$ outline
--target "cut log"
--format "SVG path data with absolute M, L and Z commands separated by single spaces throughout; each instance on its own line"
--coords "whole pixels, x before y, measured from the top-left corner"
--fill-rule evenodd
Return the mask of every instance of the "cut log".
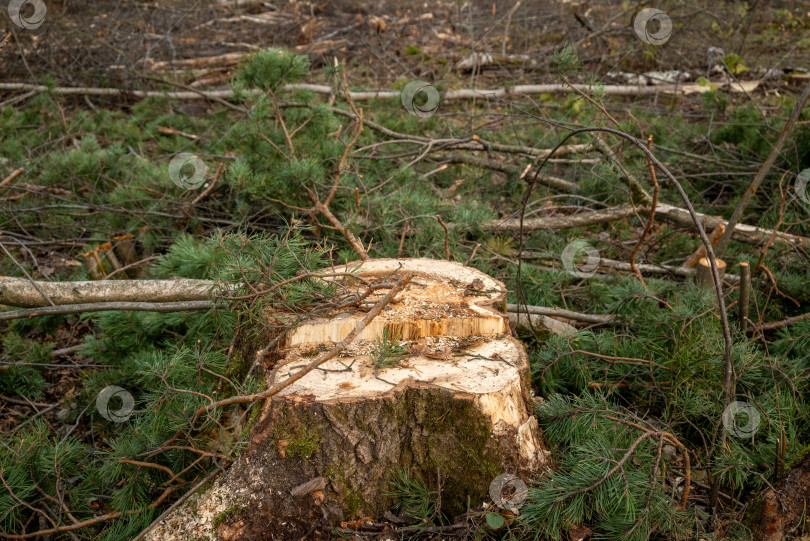
M 343 353 L 300 379 L 263 404 L 251 429 L 248 447 L 223 477 L 160 522 L 146 539 L 328 539 L 332 528 L 344 521 L 383 516 L 396 502 L 391 483 L 402 470 L 441 494 L 441 511 L 451 517 L 486 502 L 492 481 L 503 473 L 515 474 L 527 482 L 541 476 L 553 464 L 534 415 L 529 389 L 529 363 L 522 345 L 511 334 L 505 313 L 505 285 L 474 269 L 452 262 L 423 259 L 397 260 L 371 260 L 336 270 L 361 273 L 364 278 L 388 282 L 405 271 L 415 275 L 409 284 Z M 267 370 L 267 387 L 285 381 L 320 352 L 345 336 L 362 313 L 352 313 L 304 322 L 290 336 L 278 362 Z M 383 343 L 396 353 L 380 365 L 380 348 Z M 330 278 L 349 288 L 358 281 Z
M 714 282 L 710 260 L 706 257 L 699 259 L 696 271 L 696 284 L 708 289 L 714 288 Z M 720 279 L 721 283 L 725 276 L 726 264 L 723 260 L 715 259 L 715 261 Z

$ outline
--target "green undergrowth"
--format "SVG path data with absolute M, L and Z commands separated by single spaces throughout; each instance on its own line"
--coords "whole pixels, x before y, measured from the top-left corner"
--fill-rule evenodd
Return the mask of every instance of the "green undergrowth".
M 309 280 L 293 281 L 269 295 L 255 294 L 302 272 L 358 258 L 335 224 L 309 211 L 314 196 L 376 257 L 445 257 L 474 266 L 507 283 L 511 301 L 614 316 L 611 325 L 580 330 L 575 337 L 540 342 L 527 335 L 534 389 L 543 399 L 537 414 L 560 468 L 534 485 L 521 517 L 496 530 L 476 514 L 477 538 L 561 538 L 572 525 L 586 525 L 603 539 L 683 538 L 711 532 L 714 523 L 742 538 L 746 534 L 734 510 L 780 476 L 810 443 L 807 399 L 810 323 L 802 321 L 756 338 L 738 328 L 738 289 L 727 287 L 737 399 L 753 405 L 761 418 L 755 433 L 745 439 L 722 435 L 723 338 L 714 297 L 681 278 L 644 273 L 644 286 L 633 275 L 602 272 L 584 278 L 565 269 L 560 256 L 572 241 L 586 241 L 602 258 L 628 261 L 647 216 L 558 231 L 536 230 L 520 239 L 515 231 L 492 231 L 490 221 L 518 215 L 531 177 L 519 175 L 533 160 L 518 154 L 453 149 L 514 167 L 510 173 L 423 156 L 425 144 L 386 135 L 376 125 L 411 137 L 464 138 L 551 149 L 572 127 L 613 125 L 600 109 L 578 95 L 542 95 L 532 102 L 501 103 L 491 111 L 443 102 L 441 112 L 507 115 L 509 122 L 469 122 L 466 115 L 438 114 L 426 119 L 404 113 L 397 99 L 361 102 L 365 129 L 309 91 L 284 89 L 314 76 L 307 59 L 275 48 L 251 56 L 231 83 L 239 93 L 228 104 L 189 105 L 153 98 L 111 109 L 82 109 L 46 92 L 0 111 L 0 180 L 21 166 L 26 172 L 0 192 L 0 238 L 16 259 L 0 257 L 0 274 L 55 280 L 91 280 L 93 253 L 111 271 L 110 244 L 118 251 L 122 236 L 132 239 L 137 264 L 117 274 L 118 278 L 201 278 L 217 282 L 209 312 L 110 312 L 22 319 L 3 325 L 0 396 L 59 404 L 56 412 L 10 420 L 0 443 L 0 527 L 7 533 L 33 528 L 29 504 L 60 499 L 80 519 L 118 511 L 122 517 L 73 531 L 81 539 L 121 539 L 133 536 L 197 480 L 239 454 L 252 419 L 249 408 L 215 410 L 191 423 L 195 412 L 212 401 L 261 389 L 250 353 L 279 338 L 280 331 L 334 299 L 337 290 Z M 692 98 L 664 98 L 653 108 L 596 92 L 592 97 L 617 118 L 621 128 L 644 140 L 653 134 L 653 150 L 680 181 L 697 211 L 728 218 L 783 128 L 796 97 L 742 96 L 714 91 Z M 725 255 L 729 273 L 739 274 L 739 262 L 763 263 L 753 280 L 751 311 L 756 321 L 775 321 L 805 313 L 810 303 L 808 257 L 802 250 L 776 243 L 766 248 L 732 241 Z M 773 168 L 743 216 L 744 223 L 810 236 L 809 204 L 796 194 L 796 174 L 810 167 L 810 113 L 804 112 Z M 526 219 L 622 205 L 630 199 L 622 170 L 603 158 L 592 164 L 572 154 L 570 163 L 549 162 L 541 172 L 577 183 L 577 194 L 565 194 L 541 184 L 534 186 Z M 680 265 L 700 244 L 692 231 L 658 220 L 634 257 L 639 262 Z M 105 419 L 97 409 L 96 398 L 108 386 L 119 386 L 134 397 L 134 409 L 121 424 Z M 182 152 L 198 156 L 209 170 L 202 185 L 187 190 L 169 176 L 169 163 Z M 418 516 L 430 518 L 439 487 L 419 486 L 402 474 L 397 488 Z M 642 154 L 626 142 L 620 147 L 623 166 L 652 194 L 648 165 Z M 52 350 L 79 343 L 87 368 L 59 371 Z M 706 499 L 713 477 L 722 479 L 720 516 L 709 520 Z M 399 359 L 398 345 L 382 339 L 376 352 L 381 370 Z M 674 186 L 659 172 L 660 202 L 684 206 Z M 686 467 L 684 453 L 691 459 L 692 496 L 680 510 Z M 295 434 L 300 456 L 311 454 L 318 442 L 305 434 Z M 570 77 L 579 62 L 560 52 L 558 72 Z M 115 413 L 127 404 L 119 394 L 108 403 Z M 592 143 L 592 134 L 579 134 L 567 144 Z M 339 93 L 335 108 L 352 110 Z M 337 79 L 343 68 L 324 74 Z M 603 135 L 617 149 L 620 140 Z
M 237 327 L 243 332 L 256 325 L 264 310 L 271 304 L 278 310 L 288 305 L 291 318 L 331 294 L 330 288 L 304 280 L 278 288 L 275 296 L 265 296 L 253 302 L 233 301 L 230 308 L 218 306 L 209 311 L 165 313 L 112 311 L 82 316 L 79 320 L 93 325 L 82 346 L 82 356 L 94 360 L 61 403 L 60 421 L 73 428 L 67 435 L 38 418 L 8 433 L 0 446 L 0 473 L 8 487 L 0 493 L 0 523 L 5 531 L 18 531 L 26 519 L 25 509 L 15 504 L 20 499 L 37 499 L 39 491 L 63 497 L 68 508 L 78 517 L 100 513 L 123 513 L 119 520 L 77 530 L 82 537 L 115 540 L 132 537 L 145 527 L 163 506 L 161 497 L 166 491 L 187 490 L 193 480 L 238 457 L 246 435 L 243 430 L 253 419 L 250 410 L 216 409 L 195 418 L 195 412 L 213 401 L 259 391 L 262 383 L 254 377 L 228 378 L 229 352 Z M 299 270 L 314 270 L 323 264 L 323 252 L 302 242 L 299 232 L 292 231 L 283 237 L 228 235 L 202 240 L 181 236 L 150 270 L 153 278 L 177 277 L 206 278 L 237 285 L 229 294 L 238 297 L 250 291 L 248 284 L 291 279 Z M 39 399 L 48 383 L 37 369 L 26 366 L 0 372 L 0 388 L 9 393 Z M 48 361 L 51 346 L 26 340 L 10 329 L 4 337 L 5 357 L 30 361 L 33 365 Z M 120 388 L 105 405 L 99 399 L 111 385 Z M 132 398 L 129 407 L 124 394 Z
M 808 360 L 805 345 L 806 324 L 781 333 L 767 350 L 746 340 L 735 328 L 732 358 L 737 379 L 735 400 L 750 404 L 757 412 L 755 421 L 744 411 L 731 416 L 739 430 L 728 434 L 722 446 L 719 442 L 718 420 L 723 418 L 723 340 L 719 323 L 711 310 L 714 300 L 704 291 L 694 287 L 677 290 L 669 284 L 651 283 L 646 291 L 640 287 L 612 305 L 615 316 L 621 318 L 621 325 L 609 330 L 581 331 L 573 340 L 556 337 L 532 355 L 533 377 L 546 400 L 537 408 L 541 425 L 562 460 L 559 469 L 532 491 L 532 502 L 525 510 L 526 517 L 549 537 L 558 538 L 557 533 L 580 523 L 594 524 L 598 533 L 611 538 L 645 539 L 654 534 L 677 537 L 698 532 L 707 523 L 699 508 L 688 507 L 684 512 L 673 507 L 673 495 L 660 483 L 660 475 L 684 478 L 684 451 L 690 452 L 692 481 L 705 485 L 716 475 L 734 498 L 743 501 L 767 486 L 762 477 L 776 481 L 784 474 L 784 465 L 802 452 L 810 434 Z M 612 471 L 638 438 L 645 437 L 621 468 Z M 663 432 L 673 435 L 673 440 L 644 435 Z M 787 442 L 781 455 L 779 441 Z M 804 336 L 797 345 L 792 336 Z M 676 439 L 684 446 L 683 450 L 672 442 Z

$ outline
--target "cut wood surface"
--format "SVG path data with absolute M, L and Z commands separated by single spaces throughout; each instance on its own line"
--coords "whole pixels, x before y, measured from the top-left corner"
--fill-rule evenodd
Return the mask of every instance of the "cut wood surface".
M 713 281 L 711 273 L 711 267 L 709 259 L 705 257 L 699 259 L 696 271 L 695 279 L 697 284 L 705 288 L 709 288 L 713 287 Z M 727 265 L 724 260 L 717 259 L 715 260 L 721 280 L 724 279 Z
M 683 263 L 683 267 L 693 269 L 697 268 L 699 260 L 706 257 L 706 250 L 705 246 L 701 244 L 693 254 Z M 711 242 L 714 248 L 720 240 L 725 230 L 725 226 L 722 224 L 718 224 L 713 230 L 709 236 Z
M 530 376 L 528 359 L 521 342 L 510 336 L 508 319 L 504 313 L 506 294 L 504 285 L 479 271 L 454 262 L 420 259 L 382 259 L 331 269 L 336 272 L 355 271 L 367 279 L 388 282 L 405 273 L 413 273 L 413 279 L 380 316 L 336 357 L 307 374 L 264 403 L 250 433 L 250 441 L 243 455 L 215 484 L 161 521 L 146 539 L 242 539 L 284 528 L 286 534 L 311 535 L 314 520 L 325 530 L 345 520 L 380 516 L 393 505 L 390 483 L 401 469 L 434 488 L 439 474 L 442 491 L 442 509 L 451 515 L 486 501 L 491 481 L 504 472 L 535 479 L 551 466 L 551 459 L 534 415 L 528 385 Z M 267 370 L 267 388 L 283 383 L 342 335 L 360 313 L 303 322 Z M 384 367 L 378 364 L 382 332 L 398 342 L 399 357 Z M 223 521 L 220 517 L 229 509 L 239 509 Z M 358 281 L 343 281 L 344 288 Z
M 410 340 L 432 336 L 459 337 L 500 335 L 507 332 L 505 317 L 491 306 L 503 301 L 505 291 L 502 284 L 475 269 L 448 262 L 442 265 L 438 261 L 427 259 L 408 260 L 407 268 L 420 273 L 419 278 L 410 284 L 405 295 L 392 302 L 388 309 L 371 323 L 360 336 L 360 340 L 374 340 L 385 328 L 401 339 Z M 291 334 L 288 345 L 293 346 L 336 342 L 342 340 L 363 316 L 361 312 L 308 321 L 298 326 Z M 378 259 L 337 268 L 337 273 L 346 272 L 358 273 L 370 278 L 381 278 L 398 270 L 399 260 Z M 436 265 L 455 271 L 448 275 L 436 275 Z

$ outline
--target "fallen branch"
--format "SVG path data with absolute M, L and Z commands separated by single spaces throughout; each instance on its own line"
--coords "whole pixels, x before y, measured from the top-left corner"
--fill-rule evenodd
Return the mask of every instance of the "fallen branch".
M 252 52 L 234 52 L 218 55 L 208 56 L 186 59 L 182 59 L 167 61 L 153 61 L 150 59 L 140 62 L 147 65 L 148 68 L 155 71 L 169 69 L 181 70 L 186 69 L 224 67 L 236 66 L 246 58 Z
M 694 276 L 697 270 L 679 266 L 673 266 L 654 263 L 636 263 L 637 269 L 645 273 L 671 275 L 686 278 Z M 628 262 L 604 258 L 600 258 L 598 265 L 601 268 L 608 268 L 621 271 L 633 272 L 632 266 Z M 551 259 L 548 253 L 540 252 L 524 251 L 523 255 L 524 259 L 545 259 L 550 261 Z M 734 274 L 725 274 L 725 278 L 727 282 L 733 284 L 739 281 L 740 277 Z
M 733 232 L 733 239 L 749 244 L 758 245 L 765 243 L 773 236 L 775 242 L 800 248 L 804 250 L 810 251 L 810 238 L 800 236 L 744 224 L 737 224 Z M 657 214 L 662 220 L 678 225 L 695 229 L 695 225 L 687 210 L 662 203 L 658 203 Z M 728 234 L 728 221 L 722 218 L 695 212 L 704 229 L 712 229 L 720 225 L 726 226 L 726 234 Z
M 798 316 L 791 317 L 781 321 L 766 323 L 760 325 L 754 326 L 754 330 L 760 332 L 779 329 L 793 324 L 805 320 L 810 319 L 810 313 L 806 313 Z
M 483 139 L 475 135 L 471 137 L 446 139 L 436 139 L 398 132 L 369 120 L 363 119 L 364 125 L 394 139 L 426 145 L 431 144 L 439 148 L 447 150 L 480 150 L 490 152 L 498 152 L 512 154 L 519 154 L 535 158 L 545 158 L 551 153 L 551 149 L 543 149 L 521 145 L 512 145 Z M 575 144 L 563 145 L 554 153 L 559 156 L 590 152 L 594 150 L 594 145 L 587 143 L 582 144 Z M 357 120 L 358 116 L 354 112 L 334 107 L 329 107 L 330 112 Z
M 24 317 L 31 314 L 45 315 L 41 307 L 53 308 L 50 313 L 67 313 L 115 310 L 173 311 L 191 309 L 207 309 L 214 305 L 212 295 L 217 283 L 213 281 L 190 279 L 162 280 L 103 280 L 87 282 L 64 282 L 30 281 L 19 278 L 1 278 L 0 283 L 0 305 L 29 307 L 28 311 L 16 311 Z M 240 296 L 231 294 L 223 295 L 223 299 L 229 301 L 242 301 L 268 294 L 291 283 L 310 278 L 350 277 L 369 285 L 368 281 L 350 272 L 311 273 L 307 272 L 273 284 L 261 284 L 264 289 L 256 290 L 251 294 Z M 47 290 L 55 301 L 55 306 L 49 306 L 41 296 L 37 297 L 37 288 Z M 63 307 L 67 310 L 62 312 L 55 309 Z M 3 316 L 13 312 L 0 312 Z
M 613 315 L 598 315 L 581 313 L 559 308 L 553 307 L 528 306 L 513 304 L 507 304 L 506 307 L 507 312 L 529 314 L 543 315 L 551 317 L 558 317 L 595 324 L 609 324 L 613 319 Z
M 649 212 L 647 207 L 634 207 L 628 203 L 614 207 L 572 215 L 525 219 L 523 226 L 524 231 L 539 230 L 557 230 L 614 221 L 635 216 L 637 212 Z M 756 245 L 765 244 L 772 236 L 776 242 L 810 251 L 810 238 L 744 224 L 737 224 L 733 239 L 749 244 Z M 697 229 L 688 210 L 659 202 L 656 208 L 656 216 L 663 221 L 683 227 Z M 516 230 L 520 229 L 520 219 L 493 220 L 483 225 L 483 229 L 497 231 Z M 722 218 L 694 212 L 704 229 L 713 229 L 720 225 L 726 226 L 727 221 Z
M 696 270 L 680 266 L 674 266 L 655 264 L 636 264 L 637 269 L 646 273 L 661 274 L 670 274 L 682 277 L 689 277 L 696 275 Z M 608 267 L 616 270 L 632 272 L 632 268 L 629 263 L 610 259 L 602 258 L 599 262 L 599 266 L 604 267 Z M 735 283 L 739 281 L 740 276 L 732 274 L 725 274 L 725 278 L 728 282 Z
M 727 83 L 721 82 L 709 85 L 691 84 L 641 86 L 631 85 L 594 85 L 578 84 L 574 85 L 556 84 L 520 85 L 490 89 L 463 89 L 447 91 L 442 94 L 442 101 L 490 98 L 502 98 L 520 95 L 531 95 L 553 93 L 570 93 L 578 90 L 586 92 L 599 91 L 605 95 L 630 96 L 669 94 L 677 95 L 708 92 L 714 87 L 735 92 L 751 92 L 759 86 L 759 81 L 738 82 Z M 198 99 L 223 99 L 235 97 L 232 89 L 199 92 L 181 91 L 172 92 L 114 88 L 84 87 L 54 87 L 25 83 L 0 83 L 0 90 L 44 92 L 59 95 L 128 96 L 141 98 L 160 97 L 171 99 L 193 100 Z M 349 91 L 351 99 L 357 101 L 400 98 L 400 91 L 392 90 L 375 90 L 373 91 Z M 332 86 L 301 83 L 285 85 L 284 91 L 304 90 L 319 94 L 331 95 L 334 91 Z M 257 89 L 242 91 L 240 95 L 262 95 L 265 91 Z
M 64 282 L 37 281 L 33 283 L 21 278 L 4 277 L 0 279 L 0 305 L 20 307 L 37 307 L 43 305 L 43 298 L 38 288 L 42 290 L 55 305 L 72 305 L 113 301 L 137 303 L 141 302 L 160 303 L 209 300 L 216 285 L 214 281 L 191 279 L 157 280 L 108 280 Z
M 199 140 L 199 136 L 185 132 L 177 130 L 173 128 L 161 126 L 157 126 L 156 128 L 158 132 L 168 135 L 174 135 L 179 136 L 195 141 Z
M 508 163 L 470 155 L 461 153 L 436 153 L 433 157 L 438 160 L 466 164 L 510 174 L 522 173 L 523 168 Z M 564 179 L 548 175 L 539 174 L 537 177 L 538 182 L 547 186 L 566 192 L 576 192 L 579 188 L 577 184 Z
M 615 221 L 631 217 L 636 215 L 636 209 L 631 204 L 624 204 L 618 206 L 571 215 L 524 219 L 523 226 L 523 231 L 542 230 L 556 230 Z M 483 224 L 483 229 L 493 231 L 504 231 L 521 229 L 520 218 L 498 219 Z
M 12 311 L 0 312 L 0 321 L 5 321 L 47 315 L 58 315 L 107 311 L 145 311 L 166 313 L 171 312 L 207 310 L 213 307 L 215 302 L 208 300 L 200 301 L 185 301 L 160 303 L 140 302 L 102 302 L 68 305 L 45 306 Z
M 749 202 L 772 167 L 794 125 L 798 120 L 804 107 L 810 98 L 810 81 L 797 101 L 791 114 L 787 120 L 767 158 L 758 171 L 751 184 L 743 194 L 728 223 L 726 232 L 721 239 L 716 250 L 717 257 L 721 257 L 734 234 L 736 225 L 739 221 Z
M 4 187 L 13 181 L 17 177 L 22 174 L 26 169 L 22 167 L 13 171 L 5 178 L 0 182 L 0 187 Z
M 469 150 L 478 150 L 490 152 L 497 152 L 513 154 L 520 154 L 534 158 L 543 158 L 549 155 L 552 149 L 543 149 L 518 145 L 511 145 L 484 140 L 478 137 L 475 137 L 471 140 L 455 142 L 450 142 L 446 148 L 450 149 Z M 560 156 L 583 153 L 590 153 L 593 149 L 593 145 L 588 143 L 583 144 L 574 144 L 562 146 L 555 155 Z
M 551 335 L 570 336 L 576 335 L 577 329 L 571 325 L 545 315 L 537 314 L 527 314 L 525 311 L 520 313 L 516 312 L 508 312 L 507 314 L 509 321 L 511 327 L 516 330 L 521 330 L 532 333 L 535 336 Z

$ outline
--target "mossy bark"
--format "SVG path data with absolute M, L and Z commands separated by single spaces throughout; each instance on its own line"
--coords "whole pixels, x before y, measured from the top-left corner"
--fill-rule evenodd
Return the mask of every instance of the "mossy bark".
M 552 464 L 533 413 L 534 404 L 529 395 L 529 361 L 521 344 L 509 335 L 508 318 L 499 310 L 505 299 L 505 286 L 477 270 L 447 261 L 417 260 L 377 260 L 363 263 L 369 274 L 392 272 L 401 268 L 417 275 L 381 320 L 380 330 L 396 335 L 410 325 L 421 334 L 402 346 L 407 353 L 402 360 L 383 369 L 374 364 L 374 336 L 356 340 L 341 356 L 323 364 L 265 402 L 252 422 L 249 441 L 242 455 L 212 488 L 193 502 L 194 513 L 179 509 L 150 539 L 287 539 L 326 539 L 339 523 L 368 517 L 379 519 L 396 504 L 391 484 L 404 470 L 410 479 L 421 481 L 440 497 L 440 512 L 451 519 L 487 501 L 491 483 L 502 473 L 514 474 L 526 480 L 539 478 Z M 282 348 L 266 368 L 268 385 L 277 384 L 311 361 L 312 354 L 331 345 L 315 342 Z M 328 320 L 310 323 L 311 329 L 330 329 Z M 435 328 L 448 330 L 448 335 L 434 333 Z M 341 333 L 346 322 L 338 319 Z M 307 340 L 319 335 L 309 331 Z
M 752 529 L 753 539 L 760 541 L 781 541 L 787 539 L 799 538 L 807 532 L 806 520 L 808 505 L 810 505 L 810 454 L 801 453 L 799 460 L 788 471 L 786 476 L 774 487 L 776 491 L 769 487 L 753 498 L 749 504 L 743 521 Z
M 465 512 L 468 504 L 476 506 L 485 501 L 490 484 L 500 473 L 511 472 L 522 476 L 538 473 L 528 471 L 515 446 L 516 430 L 493 436 L 490 418 L 481 412 L 470 397 L 416 383 L 394 390 L 387 395 L 353 402 L 319 402 L 299 397 L 281 397 L 269 404 L 256 423 L 249 446 L 229 475 L 228 485 L 250 488 L 254 498 L 244 512 L 228 517 L 230 524 L 240 524 L 237 535 L 253 539 L 279 539 L 304 535 L 326 535 L 332 527 L 342 521 L 381 516 L 396 503 L 390 492 L 390 484 L 401 468 L 436 491 L 441 484 L 442 511 L 451 517 Z M 296 498 L 290 494 L 295 487 L 319 477 L 325 480 L 324 493 Z

